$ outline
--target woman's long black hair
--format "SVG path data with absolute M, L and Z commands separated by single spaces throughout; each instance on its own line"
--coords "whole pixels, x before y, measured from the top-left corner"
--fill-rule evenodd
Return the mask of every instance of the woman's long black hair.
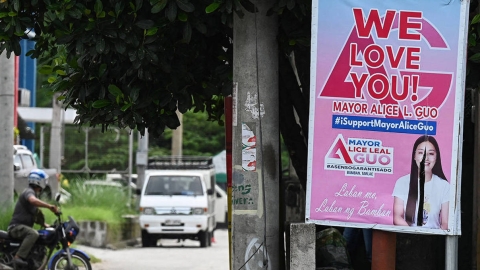
M 415 158 L 415 153 L 418 146 L 422 143 L 427 141 L 431 143 L 435 148 L 437 156 L 436 157 L 436 161 L 432 169 L 432 173 L 436 175 L 442 179 L 448 181 L 444 174 L 441 163 L 441 157 L 439 147 L 437 142 L 433 136 L 423 135 L 416 140 L 413 147 L 412 154 L 411 167 L 410 178 L 409 191 L 405 214 L 405 219 L 409 225 L 413 224 L 415 217 L 415 213 L 418 196 L 418 191 L 419 185 L 420 187 L 420 197 L 419 210 L 417 216 L 417 225 L 420 226 L 422 225 L 423 217 L 423 205 L 424 189 L 425 177 L 424 166 L 425 165 L 421 166 L 422 171 L 420 177 L 420 185 L 418 179 L 419 177 L 418 173 L 419 169 L 416 163 Z M 424 164 L 426 154 L 424 151 L 424 156 L 423 160 L 420 164 Z

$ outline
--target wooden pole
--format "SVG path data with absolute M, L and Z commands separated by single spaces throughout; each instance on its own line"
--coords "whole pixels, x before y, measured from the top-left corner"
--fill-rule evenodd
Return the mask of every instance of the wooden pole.
M 372 243 L 372 270 L 383 270 L 387 269 L 391 270 L 395 270 L 396 250 L 396 233 L 384 231 L 377 230 L 373 230 Z

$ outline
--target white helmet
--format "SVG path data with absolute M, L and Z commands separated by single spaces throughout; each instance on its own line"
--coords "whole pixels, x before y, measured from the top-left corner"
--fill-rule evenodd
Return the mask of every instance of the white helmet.
M 33 169 L 30 173 L 28 177 L 28 181 L 29 185 L 34 186 L 40 187 L 43 190 L 48 182 L 48 174 L 46 174 L 43 170 L 39 169 Z

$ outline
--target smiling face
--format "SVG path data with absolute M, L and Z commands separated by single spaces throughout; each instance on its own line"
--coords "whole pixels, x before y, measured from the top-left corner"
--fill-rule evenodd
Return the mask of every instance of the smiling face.
M 429 173 L 431 174 L 437 158 L 437 152 L 434 146 L 431 142 L 427 141 L 422 143 L 416 148 L 414 158 L 419 169 L 420 167 L 420 162 L 422 161 L 424 153 L 426 150 L 425 169 L 425 173 Z

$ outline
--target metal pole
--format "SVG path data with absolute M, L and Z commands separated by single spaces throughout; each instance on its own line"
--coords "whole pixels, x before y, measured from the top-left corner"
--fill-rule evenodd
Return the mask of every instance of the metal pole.
M 40 128 L 40 161 L 40 165 L 39 163 L 40 168 L 44 168 L 44 135 L 44 125 L 42 124 Z
M 457 270 L 458 268 L 458 236 L 446 236 L 446 244 L 445 269 L 448 270 Z
M 129 151 L 128 170 L 129 177 L 128 182 L 128 207 L 132 206 L 131 205 L 131 198 L 132 194 L 131 190 L 132 176 L 132 172 L 133 148 L 133 130 L 130 130 L 129 135 Z

